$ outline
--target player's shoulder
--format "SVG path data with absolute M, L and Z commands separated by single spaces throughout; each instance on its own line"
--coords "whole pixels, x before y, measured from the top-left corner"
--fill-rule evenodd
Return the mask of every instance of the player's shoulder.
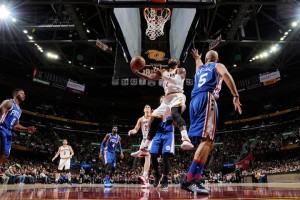
M 11 107 L 13 104 L 13 103 L 12 99 L 8 99 L 4 100 L 1 104 L 1 106 L 6 106 L 7 108 L 7 106 Z
M 217 67 L 221 66 L 219 67 L 224 67 L 226 66 L 222 63 L 216 62 L 215 66 Z

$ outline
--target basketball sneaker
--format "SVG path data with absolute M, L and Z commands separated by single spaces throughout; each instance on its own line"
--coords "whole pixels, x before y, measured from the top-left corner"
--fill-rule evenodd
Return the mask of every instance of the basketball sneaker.
M 197 182 L 199 183 L 196 182 L 197 187 L 200 189 L 204 189 L 208 191 L 210 193 L 211 193 L 211 189 L 203 184 L 204 183 Z
M 195 147 L 194 146 L 191 142 L 187 134 L 186 134 L 182 135 L 182 136 L 181 140 L 183 141 L 181 145 L 181 148 L 184 150 L 191 150 Z
M 144 176 L 140 176 L 139 175 L 138 180 L 142 185 L 141 187 L 143 188 L 148 187 L 150 186 L 149 182 L 148 178 L 147 180 Z
M 208 195 L 209 193 L 210 192 L 205 189 L 202 189 L 198 187 L 195 183 L 191 182 L 187 182 L 185 181 L 181 183 L 180 188 L 187 191 L 191 193 L 195 193 L 199 195 Z
M 168 177 L 163 176 L 162 181 L 159 183 L 161 184 L 160 187 L 161 190 L 168 190 Z
M 139 150 L 130 154 L 132 155 L 130 156 L 135 157 L 139 157 L 140 153 L 141 150 Z
M 149 155 L 149 151 L 147 146 L 143 147 L 139 150 L 138 158 L 139 157 L 145 157 Z

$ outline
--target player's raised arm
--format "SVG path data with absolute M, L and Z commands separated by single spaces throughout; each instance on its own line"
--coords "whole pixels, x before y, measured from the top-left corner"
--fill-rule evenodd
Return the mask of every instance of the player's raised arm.
M 143 78 L 147 80 L 157 80 L 161 79 L 161 75 L 159 73 L 155 72 L 148 75 L 145 74 L 138 71 L 135 71 L 134 73 L 141 78 Z
M 203 63 L 201 59 L 202 54 L 199 55 L 198 50 L 199 49 L 193 48 L 191 53 L 195 60 L 196 66 L 196 73 L 200 67 L 203 66 Z
M 239 100 L 239 95 L 234 81 L 231 75 L 223 64 L 219 63 L 217 63 L 216 67 L 217 71 L 222 77 L 224 80 L 226 84 L 230 90 L 233 96 L 233 102 L 235 111 L 238 111 L 240 115 L 242 112 L 241 106 L 242 106 Z
M 129 136 L 133 134 L 136 134 L 139 130 L 141 126 L 141 124 L 142 118 L 139 118 L 134 128 L 135 129 L 129 130 L 128 134 Z
M 4 100 L 1 104 L 0 106 L 1 110 L 0 111 L 1 113 L 0 114 L 1 116 L 6 113 L 12 108 L 13 104 L 10 100 Z
M 52 161 L 53 161 L 59 156 L 61 147 L 59 147 L 57 152 L 53 158 L 52 157 Z
M 119 137 L 118 147 L 120 154 L 120 158 L 123 159 L 124 157 L 123 150 L 121 144 L 121 138 L 119 135 L 120 139 Z

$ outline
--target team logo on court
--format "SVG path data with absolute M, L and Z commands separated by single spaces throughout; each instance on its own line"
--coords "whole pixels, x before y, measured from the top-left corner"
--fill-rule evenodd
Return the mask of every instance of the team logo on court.
M 169 150 L 171 149 L 170 146 L 166 146 L 166 150 L 170 151 Z
M 152 50 L 148 50 L 145 54 L 148 54 L 148 58 L 151 59 L 158 61 L 163 61 L 165 58 L 165 53 L 161 51 L 150 49 Z

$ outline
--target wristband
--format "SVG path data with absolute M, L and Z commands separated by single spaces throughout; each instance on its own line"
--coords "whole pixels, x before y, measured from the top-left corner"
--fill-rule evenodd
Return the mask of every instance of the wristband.
M 238 98 L 240 97 L 238 96 L 232 96 Z

